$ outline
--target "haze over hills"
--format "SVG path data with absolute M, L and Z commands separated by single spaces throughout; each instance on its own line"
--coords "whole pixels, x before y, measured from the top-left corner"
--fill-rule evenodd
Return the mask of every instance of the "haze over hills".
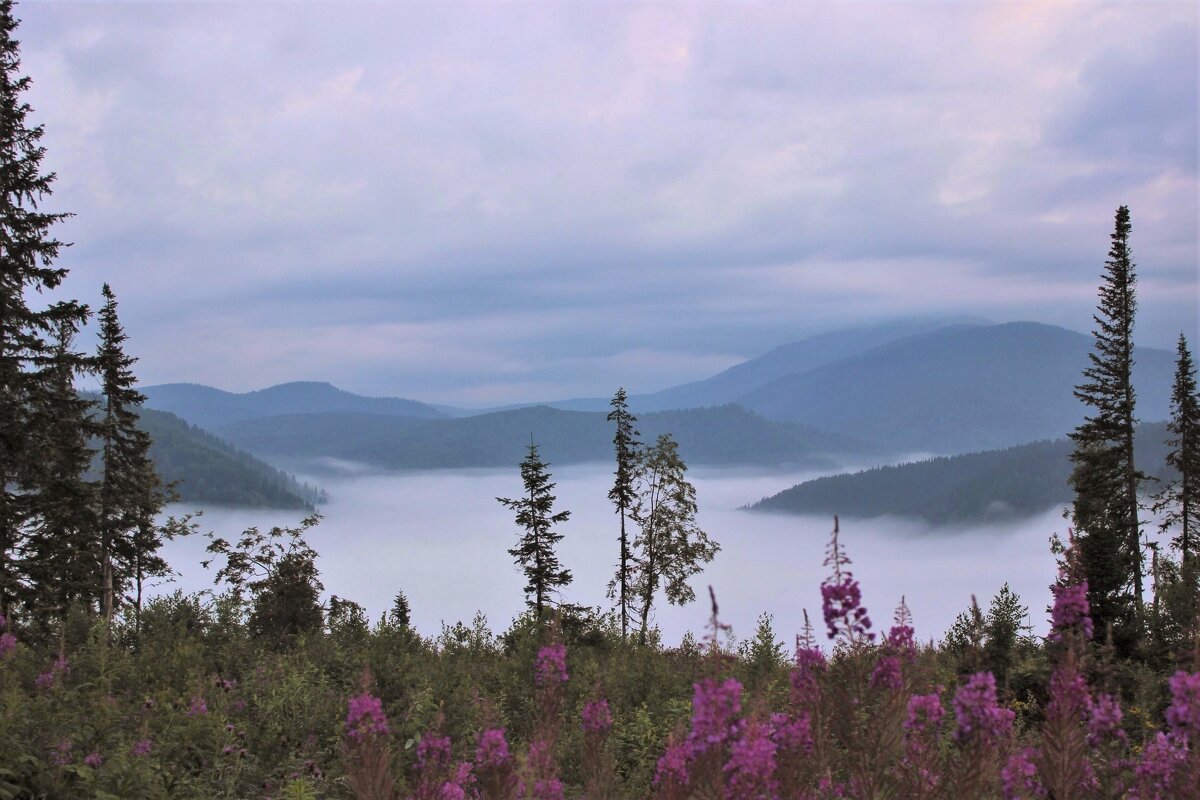
M 1084 408 L 1073 394 L 1092 348 L 1092 337 L 1062 328 L 1029 322 L 979 326 L 954 326 L 912 336 L 794 375 L 779 378 L 736 399 L 738 403 L 770 419 L 796 422 L 857 437 L 897 451 L 923 451 L 950 454 L 997 448 L 1062 436 L 1082 420 Z M 1151 421 L 1167 419 L 1175 356 L 1164 350 L 1136 348 L 1134 378 L 1140 419 Z
M 216 433 L 241 448 L 279 463 L 307 463 L 330 458 L 390 469 L 427 469 L 510 466 L 520 463 L 533 436 L 544 459 L 555 465 L 611 460 L 613 429 L 604 413 L 567 411 L 542 405 L 446 420 L 430 420 L 358 414 L 299 414 L 247 420 L 218 428 Z M 742 408 L 731 406 L 642 414 L 637 425 L 643 441 L 652 443 L 659 434 L 670 432 L 679 444 L 681 456 L 690 464 L 742 464 L 831 466 L 830 454 L 860 454 L 867 449 L 862 443 L 842 435 L 832 435 L 791 423 L 772 422 Z
M 922 461 L 815 479 L 797 485 L 749 506 L 752 510 L 798 514 L 840 514 L 847 517 L 870 518 L 888 516 L 919 518 L 938 525 L 1028 516 L 1071 503 L 1074 494 L 1069 484 L 1073 443 L 1064 438 L 997 450 L 935 458 Z M 1135 449 L 1138 468 L 1159 481 L 1172 477 L 1164 459 L 1169 449 L 1165 443 L 1169 436 L 1165 423 L 1145 423 L 1137 429 Z
M 329 413 L 336 412 L 402 416 L 425 419 L 447 418 L 447 414 L 429 405 L 408 399 L 365 397 L 341 390 L 328 383 L 303 381 L 281 384 L 245 393 L 233 393 L 198 384 L 184 383 L 152 385 L 140 389 L 147 399 L 144 407 L 171 412 L 205 429 L 211 429 L 243 420 L 295 413 Z

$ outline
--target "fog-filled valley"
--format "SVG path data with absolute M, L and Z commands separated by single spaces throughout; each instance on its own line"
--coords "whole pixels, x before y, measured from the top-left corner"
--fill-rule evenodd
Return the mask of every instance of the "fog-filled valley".
M 493 630 L 503 630 L 524 607 L 523 579 L 508 553 L 519 533 L 511 514 L 494 500 L 521 492 L 520 475 L 512 469 L 350 475 L 321 481 L 331 500 L 319 508 L 324 519 L 307 537 L 321 555 L 318 564 L 326 592 L 364 604 L 372 620 L 391 607 L 395 593 L 404 590 L 412 606 L 413 625 L 425 635 L 438 634 L 442 623 L 470 622 L 476 611 L 484 612 Z M 1042 632 L 1056 564 L 1047 547 L 1050 533 L 1065 534 L 1067 524 L 1056 510 L 1023 519 L 985 526 L 932 527 L 916 521 L 881 518 L 869 520 L 842 519 L 842 536 L 876 625 L 886 626 L 902 594 L 912 609 L 919 639 L 939 638 L 976 593 L 983 607 L 1005 582 L 1023 598 L 1034 630 Z M 706 586 L 714 586 L 723 618 L 740 638 L 752 636 L 759 613 L 774 614 L 776 631 L 784 641 L 800 630 L 802 608 L 815 620 L 821 615 L 820 583 L 828 570 L 823 564 L 832 523 L 831 517 L 776 515 L 738 510 L 740 506 L 819 475 L 754 469 L 695 468 L 688 473 L 698 492 L 700 525 L 723 547 L 711 565 L 692 582 L 699 600 L 682 608 L 659 603 L 654 614 L 665 644 L 677 644 L 685 630 L 701 635 L 709 617 Z M 606 496 L 613 479 L 608 465 L 577 465 L 555 469 L 557 508 L 571 511 L 558 552 L 575 579 L 562 595 L 565 600 L 608 610 L 613 604 L 604 594 L 617 558 L 617 520 Z M 248 526 L 293 525 L 303 512 L 209 508 L 199 520 L 201 527 L 230 539 Z M 183 577 L 159 590 L 210 588 L 212 575 L 198 566 L 207 540 L 199 536 L 167 543 L 163 553 Z

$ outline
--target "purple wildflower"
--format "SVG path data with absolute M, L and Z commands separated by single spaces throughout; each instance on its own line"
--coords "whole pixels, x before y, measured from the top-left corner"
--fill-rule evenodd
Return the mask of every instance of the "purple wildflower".
M 6 632 L 0 635 L 0 660 L 4 659 L 15 649 L 17 642 L 16 637 L 11 632 Z
M 869 641 L 874 641 L 874 634 L 869 632 L 871 622 L 862 603 L 860 585 L 846 568 L 851 562 L 841 549 L 838 540 L 838 524 L 835 516 L 835 524 L 825 564 L 833 569 L 833 574 L 826 578 L 821 585 L 824 618 L 829 638 L 834 639 L 842 632 L 851 642 L 862 636 Z
M 815 701 L 819 692 L 818 676 L 826 671 L 827 665 L 824 653 L 812 642 L 811 629 L 807 622 L 807 613 L 805 613 L 806 625 L 805 638 L 797 637 L 797 645 L 795 653 L 795 667 L 790 671 L 791 695 L 792 703 L 799 706 L 805 706 Z
M 70 671 L 69 664 L 64 656 L 59 656 L 51 666 L 49 670 L 38 675 L 35 679 L 35 684 L 37 688 L 45 690 L 51 688 L 55 683 L 59 675 Z
M 912 626 L 912 616 L 903 595 L 895 613 L 893 626 L 889 630 L 886 640 L 887 646 L 895 650 L 907 653 L 911 653 L 915 649 L 914 636 L 915 632 Z
M 1084 676 L 1078 672 L 1060 669 L 1055 671 L 1051 678 L 1049 690 L 1049 700 L 1046 711 L 1048 718 L 1063 718 L 1086 721 L 1092 702 L 1088 685 Z
M 1123 717 L 1123 713 L 1118 699 L 1111 695 L 1104 694 L 1098 696 L 1094 703 L 1089 707 L 1088 730 L 1088 743 L 1092 746 L 1096 746 L 1109 737 L 1115 737 L 1123 741 L 1127 738 L 1124 730 L 1120 727 Z
M 389 731 L 387 719 L 382 707 L 382 702 L 380 698 L 365 693 L 348 699 L 348 713 L 345 721 L 346 735 L 354 741 L 373 734 L 387 735 Z
M 1055 641 L 1062 641 L 1063 633 L 1074 626 L 1079 626 L 1085 638 L 1091 639 L 1094 631 L 1087 597 L 1088 585 L 1086 581 L 1071 585 L 1058 584 L 1051 587 L 1055 602 L 1052 611 L 1052 633 L 1050 638 Z
M 686 744 L 678 743 L 668 744 L 664 754 L 658 759 L 653 785 L 658 786 L 665 783 L 672 783 L 679 786 L 687 786 L 690 780 L 689 768 L 690 756 L 690 749 Z
M 692 725 L 687 742 L 698 753 L 725 742 L 738 732 L 737 718 L 741 711 L 741 699 L 742 685 L 735 679 L 731 678 L 719 683 L 716 679 L 708 678 L 694 685 Z
M 727 776 L 727 796 L 748 800 L 777 800 L 779 796 L 779 785 L 776 775 L 776 743 L 771 739 L 769 726 L 760 722 L 754 722 L 747 727 L 742 736 L 731 744 L 729 759 L 723 769 Z
M 582 710 L 582 728 L 585 733 L 604 734 L 612 728 L 612 718 L 610 708 L 606 699 L 602 698 L 585 704 Z
M 1166 712 L 1166 719 L 1173 733 L 1182 738 L 1193 737 L 1200 733 L 1200 673 L 1188 673 L 1181 670 L 1169 679 L 1172 701 Z
M 103 762 L 103 758 L 98 751 L 91 751 L 83 760 L 84 764 L 94 769 L 100 767 Z
M 141 739 L 132 746 L 130 751 L 133 756 L 144 757 L 150 753 L 153 743 L 151 739 Z
M 504 766 L 509 762 L 510 753 L 503 728 L 485 730 L 480 734 L 475 756 L 475 761 L 480 767 L 499 768 Z
M 997 704 L 995 678 L 991 672 L 980 672 L 971 676 L 965 685 L 959 687 L 953 699 L 953 704 L 958 726 L 954 736 L 958 741 L 977 740 L 990 745 L 1007 735 L 1010 730 L 1015 715 L 1011 710 L 1000 708 Z
M 190 704 L 185 713 L 187 717 L 192 717 L 203 716 L 207 714 L 208 710 L 205 698 L 199 694 L 191 698 Z
M 568 679 L 566 660 L 566 646 L 561 643 L 553 643 L 540 649 L 537 655 L 535 667 L 535 676 L 537 684 L 541 686 L 566 683 Z
M 68 739 L 62 739 L 54 748 L 51 752 L 51 762 L 57 766 L 66 766 L 72 763 L 73 759 L 72 749 L 74 744 Z
M 423 736 L 417 747 L 416 755 L 418 763 L 422 770 L 437 770 L 448 766 L 452 756 L 451 739 L 447 736 L 431 733 Z
M 810 753 L 814 745 L 810 716 L 803 714 L 793 717 L 786 714 L 776 712 L 770 716 L 771 736 L 779 751 L 799 751 L 806 755 Z
M 1006 765 L 1001 770 L 1002 795 L 1005 800 L 1028 800 L 1032 798 L 1047 798 L 1047 792 L 1038 777 L 1036 763 L 1040 755 L 1035 748 L 1026 747 L 1016 750 L 1009 758 Z
M 907 718 L 904 724 L 904 728 L 910 735 L 929 736 L 935 735 L 939 728 L 946 713 L 938 693 L 933 693 L 922 695 L 914 695 L 908 700 Z
M 468 790 L 475 782 L 475 777 L 472 773 L 472 765 L 468 762 L 460 762 L 456 768 L 451 779 L 443 783 L 439 791 L 438 800 L 465 800 L 469 797 Z
M 1136 792 L 1129 796 L 1141 800 L 1166 800 L 1176 797 L 1172 792 L 1173 777 L 1186 758 L 1187 752 L 1185 748 L 1176 746 L 1161 730 L 1144 748 L 1141 759 L 1135 768 Z
M 892 690 L 899 690 L 903 684 L 902 666 L 899 658 L 895 656 L 883 656 L 877 662 L 870 678 L 870 686 L 877 688 L 884 688 Z

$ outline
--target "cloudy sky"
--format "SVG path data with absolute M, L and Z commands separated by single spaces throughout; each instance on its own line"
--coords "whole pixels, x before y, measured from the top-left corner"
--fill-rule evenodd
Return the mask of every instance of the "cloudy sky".
M 1116 206 L 1131 206 L 1140 276 L 1139 342 L 1163 347 L 1198 327 L 1197 10 L 1193 3 L 499 3 L 26 3 L 18 6 L 24 66 L 35 82 L 28 98 L 45 129 L 46 165 L 60 175 L 49 208 L 77 214 L 63 229 L 71 295 L 95 303 L 104 280 L 117 292 L 144 383 L 190 380 L 242 391 L 296 378 L 326 380 L 355 391 L 470 405 L 653 390 L 704 376 L 784 342 L 841 325 L 913 315 L 968 314 L 1088 327 Z

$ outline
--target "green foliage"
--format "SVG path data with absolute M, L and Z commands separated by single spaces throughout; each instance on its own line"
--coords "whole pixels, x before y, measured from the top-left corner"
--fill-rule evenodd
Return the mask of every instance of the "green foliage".
M 614 423 L 615 429 L 613 441 L 615 457 L 614 483 L 608 494 L 609 500 L 613 503 L 619 518 L 619 551 L 616 574 L 608 587 L 608 596 L 617 600 L 621 623 L 622 637 L 627 636 L 630 616 L 633 609 L 633 597 L 629 590 L 631 563 L 631 554 L 626 526 L 627 518 L 636 498 L 633 482 L 641 447 L 637 437 L 641 434 L 633 427 L 637 420 L 629 411 L 625 389 L 620 387 L 611 402 L 612 410 L 606 417 L 607 421 Z
M 694 486 L 686 479 L 686 466 L 678 453 L 678 446 L 669 434 L 662 434 L 654 445 L 644 450 L 639 458 L 633 483 L 635 496 L 631 517 L 640 530 L 633 543 L 636 562 L 629 582 L 638 599 L 640 615 L 639 643 L 645 645 L 651 611 L 660 588 L 669 603 L 681 605 L 694 599 L 695 593 L 687 580 L 702 571 L 703 565 L 711 562 L 720 548 L 696 523 L 697 504 Z
M 527 603 L 540 619 L 548 608 L 550 594 L 571 583 L 572 577 L 569 570 L 562 569 L 554 549 L 555 544 L 563 538 L 553 527 L 569 519 L 570 511 L 553 512 L 555 497 L 551 492 L 555 485 L 550 479 L 548 465 L 539 458 L 537 445 L 531 442 L 526 457 L 519 466 L 526 495 L 515 499 L 496 497 L 498 502 L 516 512 L 516 524 L 524 530 L 516 546 L 508 551 L 525 574 Z
M 1136 273 L 1128 245 L 1131 228 L 1129 209 L 1122 205 L 1117 211 L 1109 255 L 1099 292 L 1100 300 L 1095 319 L 1094 349 L 1075 394 L 1089 409 L 1089 416 L 1069 435 L 1075 445 L 1071 481 L 1076 493 L 1072 514 L 1082 569 L 1088 584 L 1088 597 L 1096 631 L 1105 631 L 1111 626 L 1113 639 L 1122 652 L 1131 652 L 1141 638 L 1143 590 L 1138 488 L 1146 477 L 1138 471 L 1134 460 L 1135 396 L 1132 380 Z
M 1185 337 L 1180 334 L 1177 350 L 1177 366 L 1171 401 L 1172 416 L 1168 428 L 1171 437 L 1167 443 L 1171 448 L 1165 460 L 1175 470 L 1175 475 L 1155 496 L 1154 511 L 1163 513 L 1159 528 L 1165 533 L 1176 533 L 1171 541 L 1174 548 L 1180 552 L 1182 562 L 1187 563 L 1194 557 L 1197 544 L 1195 538 L 1200 532 L 1200 393 L 1197 389 L 1195 366 Z

